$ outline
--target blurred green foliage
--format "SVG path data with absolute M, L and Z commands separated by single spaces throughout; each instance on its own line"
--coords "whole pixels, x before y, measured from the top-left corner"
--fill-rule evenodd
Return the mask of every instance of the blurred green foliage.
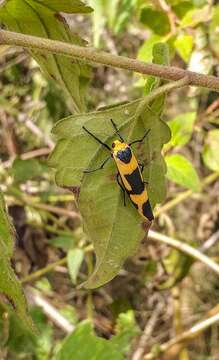
M 153 129 L 144 146 L 135 152 L 146 162 L 144 177 L 149 183 L 149 194 L 153 204 L 163 201 L 165 193 L 164 175 L 167 167 L 168 197 L 175 199 L 177 193 L 184 189 L 201 192 L 202 177 L 210 171 L 219 172 L 219 119 L 215 93 L 199 89 L 169 95 L 166 101 L 164 96 L 157 98 L 144 113 L 132 134 L 130 134 L 130 116 L 134 114 L 138 101 L 130 102 L 133 98 L 145 96 L 164 82 L 156 78 L 133 74 L 132 78 L 126 75 L 118 82 L 120 74 L 104 69 L 102 74 L 99 68 L 94 70 L 94 79 L 90 80 L 90 67 L 86 64 L 56 55 L 43 56 L 31 51 L 32 55 L 45 73 L 41 73 L 36 62 L 22 51 L 1 48 L 0 55 L 1 125 L 0 134 L 2 140 L 0 147 L 2 161 L 0 171 L 2 188 L 11 209 L 20 213 L 15 217 L 19 241 L 26 238 L 22 228 L 26 227 L 31 234 L 36 232 L 37 244 L 42 244 L 46 238 L 46 248 L 31 258 L 29 272 L 46 267 L 40 263 L 45 252 L 49 254 L 47 261 L 54 261 L 64 256 L 67 264 L 64 272 L 69 282 L 63 286 L 57 281 L 54 286 L 53 274 L 49 273 L 33 285 L 42 294 L 47 297 L 75 329 L 68 337 L 50 322 L 40 308 L 33 306 L 27 315 L 24 296 L 11 264 L 14 239 L 11 221 L 6 212 L 3 197 L 1 197 L 0 256 L 1 281 L 0 290 L 5 295 L 0 301 L 0 357 L 3 350 L 10 359 L 79 359 L 88 360 L 91 353 L 94 359 L 123 359 L 133 353 L 133 344 L 140 333 L 135 318 L 136 314 L 142 325 L 148 320 L 147 313 L 151 305 L 149 296 L 145 295 L 143 302 L 139 294 L 153 283 L 160 269 L 159 261 L 151 255 L 151 248 L 138 275 L 125 273 L 130 285 L 123 285 L 124 299 L 121 306 L 130 310 L 113 312 L 116 300 L 108 299 L 108 287 L 94 293 L 76 288 L 93 271 L 92 258 L 87 255 L 86 250 L 89 243 L 78 218 L 69 218 L 51 211 L 53 207 L 74 213 L 76 209 L 68 204 L 76 198 L 55 187 L 52 170 L 47 165 L 45 157 L 29 157 L 25 154 L 42 148 L 53 149 L 54 140 L 49 133 L 58 119 L 53 131 L 58 142 L 49 162 L 58 169 L 55 176 L 57 184 L 72 189 L 77 197 L 83 171 L 93 153 L 96 153 L 89 166 L 95 166 L 106 154 L 81 131 L 81 126 L 86 120 L 90 129 L 103 139 L 114 136 L 107 122 L 112 116 L 120 126 L 123 134 L 130 138 L 138 138 L 147 126 Z M 168 63 L 207 74 L 218 73 L 218 46 L 219 7 L 204 0 L 185 1 L 177 0 L 152 2 L 140 0 L 90 0 L 86 2 L 94 11 L 77 0 L 56 1 L 13 0 L 2 2 L 0 10 L 0 19 L 9 29 L 84 45 L 83 37 L 96 47 L 134 57 L 147 62 Z M 90 286 L 94 287 L 107 281 L 118 272 L 125 257 L 134 251 L 142 237 L 143 230 L 138 228 L 139 218 L 135 210 L 129 206 L 123 208 L 120 193 L 114 181 L 114 167 L 107 164 L 107 169 L 100 174 L 90 175 L 82 180 L 81 199 L 79 204 L 86 226 L 90 230 L 100 262 L 100 278 L 91 278 Z M 193 263 L 192 259 L 172 249 L 163 259 L 167 279 L 159 282 L 158 288 L 167 289 L 180 284 L 185 277 L 190 278 Z M 98 303 L 97 312 L 104 314 L 112 325 L 107 333 L 108 340 L 96 335 L 90 322 L 83 322 L 82 318 L 92 318 L 92 309 L 97 297 L 112 302 L 111 311 Z M 179 220 L 182 224 L 185 219 L 175 212 L 173 218 L 163 217 L 157 225 L 169 232 L 176 228 Z M 209 349 L 199 342 L 191 351 L 197 360 L 208 358 Z M 110 218 L 109 214 L 115 215 L 107 226 L 111 234 L 96 229 L 96 223 L 103 225 L 102 217 Z M 161 118 L 165 119 L 172 132 L 172 137 L 163 149 L 166 165 L 160 155 L 162 144 L 169 139 L 169 133 Z M 80 14 L 72 20 L 71 27 L 63 16 L 54 16 L 61 12 Z M 124 100 L 120 92 L 122 86 L 129 103 L 111 106 L 116 103 Z M 179 238 L 189 242 L 186 230 L 184 225 Z M 209 289 L 208 300 L 203 294 L 205 311 L 207 301 L 211 303 L 212 294 Z M 73 287 L 73 296 L 67 297 L 64 289 Z M 132 296 L 126 296 L 125 290 L 132 286 L 133 281 Z M 83 111 L 87 108 L 92 111 L 84 115 L 71 113 Z M 167 332 L 160 322 L 157 331 Z M 150 153 L 155 154 L 155 161 L 150 163 Z M 108 186 L 112 186 L 113 199 L 109 195 Z M 38 332 L 32 333 L 32 319 Z M 218 350 L 212 339 L 212 353 Z M 93 111 L 100 103 L 105 109 Z M 98 332 L 105 335 L 104 331 L 97 326 Z M 80 301 L 86 310 L 78 308 Z M 200 314 L 194 305 L 194 315 Z M 187 210 L 190 222 L 193 215 Z M 163 323 L 170 325 L 164 316 Z M 112 313 L 116 322 L 111 322 Z M 26 263 L 24 255 L 21 264 Z M 116 209 L 112 208 L 117 200 Z M 113 266 L 116 262 L 116 272 Z

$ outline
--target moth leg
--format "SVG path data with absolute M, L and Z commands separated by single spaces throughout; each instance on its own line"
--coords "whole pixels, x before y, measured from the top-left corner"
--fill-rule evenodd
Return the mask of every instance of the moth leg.
M 104 161 L 98 168 L 89 170 L 88 169 L 83 171 L 83 172 L 88 174 L 89 173 L 90 173 L 103 169 L 105 165 L 108 161 L 110 158 L 111 160 L 111 156 L 110 156 L 108 157 L 104 160 Z
M 100 140 L 97 136 L 92 133 L 84 126 L 82 126 L 83 130 L 85 131 L 99 143 L 106 148 L 111 152 L 111 148 L 105 143 Z
M 120 182 L 120 177 L 119 173 L 117 173 L 116 178 L 117 182 L 121 189 L 123 193 L 123 196 L 124 206 L 126 206 L 125 191 L 123 184 Z
M 136 143 L 142 143 L 150 131 L 152 129 L 148 129 L 145 133 L 142 138 L 131 142 L 130 144 L 129 142 L 129 146 L 130 146 Z
M 146 164 L 140 163 L 138 163 L 141 171 L 141 173 L 143 173 L 145 165 Z
M 141 163 L 140 164 L 139 162 L 139 165 L 142 175 L 144 170 L 145 164 Z M 148 185 L 150 183 L 146 181 L 143 181 L 145 182 L 143 183 Z
M 111 122 L 114 128 L 116 133 L 119 137 L 122 142 L 124 142 L 124 140 L 119 131 L 116 125 L 112 119 L 110 119 Z

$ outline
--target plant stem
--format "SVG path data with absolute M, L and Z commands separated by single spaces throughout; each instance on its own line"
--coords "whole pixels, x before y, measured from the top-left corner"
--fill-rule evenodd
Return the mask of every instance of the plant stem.
M 10 187 L 10 192 L 8 192 L 9 196 L 12 196 L 12 203 L 14 203 L 23 204 L 31 207 L 34 208 L 45 211 L 49 213 L 53 213 L 62 216 L 66 216 L 70 218 L 81 220 L 81 218 L 80 214 L 75 211 L 66 209 L 61 207 L 58 207 L 53 205 L 42 203 L 39 202 L 39 197 L 31 196 L 22 192 L 14 187 Z M 9 202 L 10 204 L 10 200 L 8 198 Z
M 70 218 L 77 219 L 81 220 L 80 214 L 74 211 L 71 211 L 63 208 L 50 205 L 41 203 L 31 203 L 25 202 L 28 206 L 41 210 L 42 210 L 63 216 L 66 216 Z
M 41 307 L 43 311 L 46 315 L 58 328 L 62 329 L 65 333 L 69 334 L 75 330 L 75 326 L 68 321 L 48 300 L 44 297 L 42 296 L 40 292 L 33 288 L 29 287 L 26 290 L 29 301 L 35 305 Z
M 160 214 L 165 212 L 171 209 L 177 205 L 181 202 L 185 200 L 191 196 L 194 192 L 193 190 L 188 190 L 179 194 L 173 199 L 168 202 L 164 205 L 155 211 L 155 217 L 158 217 Z M 202 190 L 208 185 L 215 181 L 219 176 L 219 173 L 212 173 L 204 179 L 201 185 Z
M 181 298 L 182 290 L 184 290 L 180 287 L 181 283 L 179 286 L 175 286 L 171 289 L 173 308 L 173 326 L 176 337 L 183 333 L 182 314 L 182 303 Z M 187 348 L 184 346 L 179 351 L 179 352 L 178 356 L 179 360 L 189 360 Z
M 166 236 L 150 230 L 149 233 L 149 237 L 156 241 L 159 241 L 165 243 L 170 246 L 175 248 L 193 257 L 197 260 L 204 262 L 206 265 L 219 274 L 219 267 L 216 263 L 196 249 L 187 244 L 181 242 L 175 239 L 172 239 Z M 34 280 L 55 269 L 58 265 L 62 265 L 66 263 L 67 258 L 65 257 L 51 264 L 46 267 L 35 272 L 21 279 L 21 282 L 24 283 Z M 156 217 L 160 215 L 161 213 L 170 209 L 175 206 L 180 202 L 191 196 L 193 192 L 192 190 L 189 190 L 180 194 L 179 194 L 177 198 L 171 201 L 165 205 L 156 212 Z M 207 185 L 214 181 L 219 175 L 218 173 L 213 173 L 204 179 L 202 186 L 202 189 Z M 92 245 L 85 247 L 84 251 L 92 251 Z M 67 235 L 64 232 L 63 235 Z M 210 266 L 208 265 L 210 260 Z M 202 260 L 204 256 L 204 261 Z
M 202 332 L 217 322 L 219 322 L 219 311 L 218 313 L 212 316 L 207 318 L 193 326 L 188 330 L 185 331 L 179 335 L 165 343 L 160 346 L 160 352 L 163 353 L 165 352 L 175 345 L 179 344 L 186 341 L 190 341 L 191 340 L 197 336 Z M 151 360 L 156 358 L 157 356 L 152 352 L 144 356 L 144 360 Z
M 143 112 L 149 103 L 157 97 L 173 89 L 179 88 L 189 84 L 189 79 L 187 76 L 183 78 L 174 82 L 169 83 L 162 86 L 154 90 L 149 94 L 142 99 L 139 104 L 136 110 L 134 117 L 137 119 Z
M 131 59 L 123 56 L 119 56 L 96 50 L 95 48 L 88 47 L 84 47 L 50 39 L 17 33 L 4 30 L 0 30 L 0 44 L 12 45 L 42 51 L 47 51 L 58 54 L 73 57 L 82 61 L 105 65 L 111 67 L 124 69 L 137 72 L 143 74 L 156 76 L 168 80 L 172 80 L 176 81 L 186 77 L 188 77 L 188 84 L 190 85 L 204 87 L 217 91 L 219 91 L 219 77 L 205 75 L 193 72 L 172 66 L 161 65 L 143 62 L 135 59 Z
M 212 260 L 207 256 L 202 253 L 198 250 L 187 244 L 175 239 L 159 233 L 152 230 L 151 229 L 148 233 L 148 237 L 153 240 L 163 243 L 184 253 L 190 256 L 196 260 L 199 260 L 210 268 L 218 275 L 219 275 L 219 265 Z
M 180 241 L 151 230 L 149 230 L 148 237 L 153 240 L 163 243 L 180 251 L 192 257 L 196 260 L 200 261 L 206 265 L 219 275 L 219 265 L 207 256 L 203 254 L 198 250 L 187 244 L 183 243 Z M 50 264 L 44 268 L 40 269 L 33 273 L 21 279 L 21 282 L 24 283 L 34 280 L 44 275 L 49 272 L 54 270 L 57 266 L 65 264 L 67 260 L 67 256 L 63 258 Z M 88 245 L 84 250 L 85 252 L 89 252 L 93 250 L 93 245 Z
M 58 260 L 58 261 L 52 263 L 41 269 L 40 269 L 21 279 L 21 283 L 23 284 L 30 281 L 35 280 L 41 277 L 47 273 L 54 270 L 57 266 L 58 266 L 66 264 L 67 260 L 67 256 L 63 258 Z
M 52 271 L 58 266 L 66 264 L 67 260 L 67 256 L 64 257 L 50 264 L 45 267 L 34 272 L 29 275 L 28 275 L 20 280 L 22 284 L 25 283 L 35 280 L 41 277 L 47 273 Z M 93 250 L 93 246 L 92 245 L 88 245 L 88 246 L 84 248 L 84 252 L 88 252 L 87 253 Z

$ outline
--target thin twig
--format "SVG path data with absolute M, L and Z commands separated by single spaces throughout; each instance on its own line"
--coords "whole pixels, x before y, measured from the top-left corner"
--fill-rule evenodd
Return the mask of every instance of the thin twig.
M 218 230 L 208 238 L 204 243 L 204 244 L 199 247 L 199 251 L 204 252 L 205 252 L 216 243 L 219 239 L 219 230 Z
M 202 253 L 198 250 L 187 244 L 180 241 L 159 233 L 152 230 L 149 230 L 148 235 L 149 238 L 156 241 L 163 243 L 176 249 L 190 256 L 196 260 L 199 260 L 210 268 L 218 275 L 219 275 L 219 265 L 212 260 L 207 256 Z
M 24 277 L 20 280 L 22 284 L 29 282 L 30 282 L 37 279 L 50 272 L 55 270 L 58 266 L 63 265 L 67 263 L 67 256 L 63 257 L 63 258 L 51 263 L 45 267 L 34 272 Z M 93 250 L 93 245 L 88 245 L 82 250 L 86 253 L 89 252 Z
M 143 112 L 150 102 L 156 98 L 157 97 L 173 89 L 179 88 L 189 84 L 189 78 L 187 77 L 185 77 L 177 81 L 166 84 L 154 90 L 149 94 L 142 99 L 139 104 L 136 110 L 135 115 L 136 120 Z
M 24 204 L 33 208 L 35 208 L 46 211 L 49 213 L 53 213 L 58 215 L 65 216 L 69 218 L 81 220 L 81 215 L 75 211 L 70 210 L 63 208 L 51 205 L 38 202 L 35 202 L 39 199 L 30 196 L 24 195 L 26 196 L 18 196 L 20 195 L 19 193 L 17 197 L 13 195 L 9 194 L 7 198 L 8 204 Z
M 77 219 L 79 219 L 80 221 L 81 217 L 80 214 L 74 211 L 72 211 L 62 208 L 46 204 L 40 203 L 33 203 L 26 201 L 24 201 L 25 203 L 31 207 L 46 211 L 51 212 L 55 214 L 66 216 L 70 218 Z
M 147 323 L 140 339 L 138 344 L 137 348 L 132 357 L 132 360 L 141 360 L 144 353 L 147 342 L 151 335 L 158 320 L 160 315 L 163 310 L 163 304 L 159 302 L 156 307 Z
M 169 19 L 170 27 L 171 27 L 170 36 L 175 34 L 176 28 L 176 24 L 177 17 L 173 10 L 172 12 L 171 6 L 165 1 L 167 0 L 158 0 L 160 7 L 167 15 Z
M 154 240 L 162 242 L 183 252 L 191 256 L 197 260 L 204 262 L 208 267 L 210 262 L 210 267 L 215 271 L 216 266 L 216 272 L 219 273 L 219 266 L 214 262 L 198 250 L 190 246 L 175 239 L 172 239 L 166 236 L 150 230 L 148 236 Z M 62 264 L 62 260 L 65 264 L 65 258 L 62 259 L 49 265 L 45 268 L 37 271 L 20 280 L 24 283 L 35 279 L 41 276 L 54 269 L 58 265 Z M 178 201 L 174 203 L 170 202 L 170 206 L 165 211 L 169 210 L 171 208 L 176 205 L 181 201 L 192 195 L 193 191 L 189 190 L 179 195 Z M 219 175 L 218 173 L 214 173 L 205 178 L 203 182 L 202 188 L 208 184 L 214 181 Z M 157 211 L 156 216 L 160 216 L 158 215 L 164 211 L 160 211 L 166 206 L 164 205 L 160 210 L 159 214 Z M 39 204 L 41 209 L 44 204 Z M 58 210 L 58 214 L 60 209 L 60 208 L 54 208 Z M 49 205 L 46 205 L 47 209 Z M 91 249 L 89 247 L 87 251 Z M 69 216 L 69 211 L 67 213 Z M 36 205 L 38 204 L 33 204 Z M 204 261 L 203 259 L 204 256 Z M 212 266 L 213 263 L 213 268 Z
M 67 260 L 67 256 L 54 262 L 41 269 L 38 270 L 26 276 L 20 280 L 22 284 L 35 280 L 41 277 L 47 273 L 54 270 L 57 266 L 63 265 L 66 264 Z
M 217 264 L 207 256 L 203 254 L 198 250 L 189 245 L 178 240 L 159 233 L 149 229 L 148 237 L 153 240 L 164 243 L 167 245 L 172 247 L 190 256 L 196 260 L 200 261 L 206 265 L 219 275 L 219 265 Z M 67 259 L 66 257 L 50 264 L 44 268 L 40 269 L 33 273 L 25 277 L 20 281 L 23 283 L 29 282 L 38 278 L 55 269 L 58 265 L 62 265 L 66 263 Z M 93 245 L 88 245 L 84 250 L 85 252 L 89 252 L 93 250 Z
M 32 159 L 33 158 L 42 156 L 47 155 L 51 152 L 51 148 L 45 147 L 46 148 L 41 148 L 37 149 L 21 154 L 20 157 L 22 160 Z
M 170 210 L 181 202 L 185 200 L 191 196 L 194 192 L 193 190 L 188 190 L 179 194 L 173 199 L 171 200 L 155 211 L 155 217 L 158 217 L 160 214 Z M 202 190 L 208 185 L 215 181 L 219 176 L 219 173 L 212 173 L 204 179 L 201 185 Z
M 48 300 L 43 297 L 39 292 L 34 289 L 28 286 L 27 291 L 27 296 L 29 297 L 29 301 L 42 308 L 44 313 L 48 316 L 54 324 L 68 334 L 75 330 L 75 326 L 72 324 L 62 315 L 60 313 L 55 307 L 48 302 Z
M 35 135 L 39 138 L 43 140 L 46 145 L 51 149 L 53 149 L 54 145 L 54 143 L 39 127 L 35 124 L 33 120 L 28 118 L 24 122 L 25 126 Z
M 11 59 L 7 61 L 6 62 L 4 65 L 1 65 L 0 70 L 0 74 L 7 70 L 8 68 L 9 70 L 12 66 L 17 65 L 21 63 L 27 59 L 28 58 L 27 54 L 22 52 L 23 53 L 18 54 L 16 57 Z
M 167 349 L 168 350 L 175 345 L 179 344 L 186 341 L 190 341 L 197 336 L 206 329 L 214 324 L 219 321 L 219 311 L 218 313 L 212 316 L 207 318 L 193 326 L 188 330 L 185 331 L 179 335 L 173 338 L 167 342 L 161 345 L 159 349 L 161 354 L 162 353 L 167 352 Z M 145 356 L 143 360 L 152 360 L 156 358 L 157 356 L 152 352 L 151 352 Z
M 175 335 L 176 336 L 180 335 L 183 331 L 183 327 L 182 310 L 182 303 L 181 290 L 180 283 L 178 286 L 174 286 L 171 290 L 172 299 L 173 313 L 173 327 Z M 179 349 L 177 349 L 178 353 L 178 359 L 181 360 L 189 360 L 188 357 L 188 351 L 186 347 L 187 346 L 183 346 Z
M 219 106 L 219 98 L 218 98 L 212 102 L 207 108 L 204 113 L 206 115 L 208 115 L 215 111 Z
M 22 160 L 32 159 L 33 158 L 42 156 L 47 155 L 51 152 L 51 148 L 44 147 L 46 148 L 41 148 L 30 151 L 22 154 L 18 155 Z M 1 164 L 4 169 L 11 167 L 14 160 L 15 160 L 16 156 L 11 156 L 9 160 L 5 161 Z
M 190 85 L 204 87 L 217 91 L 219 91 L 219 77 L 205 75 L 193 72 L 172 66 L 161 65 L 143 62 L 135 59 L 131 59 L 123 56 L 119 56 L 100 51 L 90 47 L 83 47 L 59 41 L 24 34 L 1 30 L 0 33 L 0 44 L 5 44 L 17 46 L 21 46 L 27 48 L 41 51 L 48 51 L 54 53 L 72 57 L 87 62 L 91 61 L 91 62 L 117 68 L 119 68 L 137 72 L 143 74 L 156 76 L 168 80 L 179 80 L 188 76 Z

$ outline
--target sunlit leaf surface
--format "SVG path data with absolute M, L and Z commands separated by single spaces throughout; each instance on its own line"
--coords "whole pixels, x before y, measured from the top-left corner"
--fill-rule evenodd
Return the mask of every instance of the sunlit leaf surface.
M 183 156 L 179 154 L 172 154 L 174 155 L 169 155 L 165 157 L 165 159 L 167 166 L 167 177 L 172 181 L 182 186 L 190 189 L 196 192 L 200 191 L 201 187 L 200 180 L 196 171 L 192 163 Z

